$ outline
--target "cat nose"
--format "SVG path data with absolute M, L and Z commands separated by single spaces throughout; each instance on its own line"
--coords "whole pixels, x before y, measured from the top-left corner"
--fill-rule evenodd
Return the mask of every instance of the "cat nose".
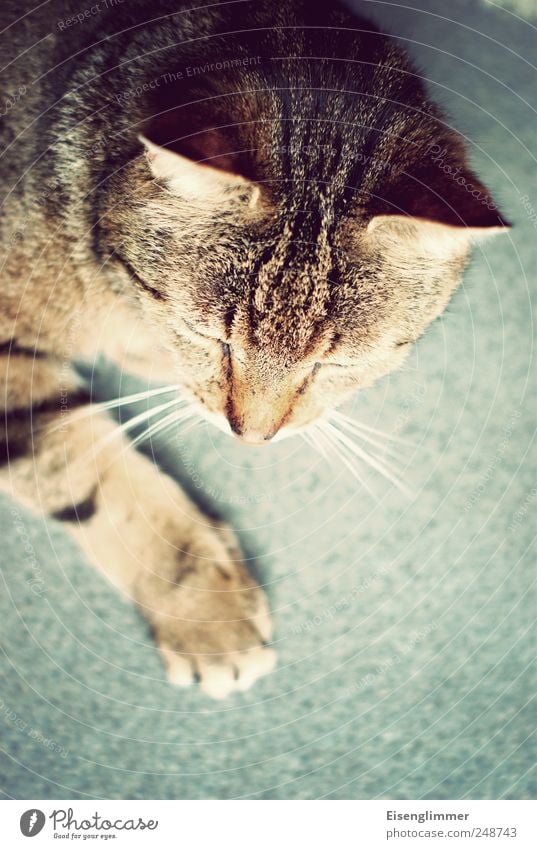
M 266 443 L 270 441 L 276 432 L 265 433 L 262 431 L 254 428 L 246 427 L 234 420 L 230 417 L 229 422 L 232 431 L 239 440 L 244 443 L 254 445 L 258 445 Z
M 264 444 L 270 440 L 272 436 L 266 437 L 262 435 L 255 432 L 253 433 L 248 433 L 241 435 L 236 435 L 241 442 L 252 445 L 259 445 Z
M 265 444 L 271 440 L 274 434 L 270 434 L 266 435 L 261 432 L 253 430 L 246 430 L 243 432 L 234 431 L 235 435 L 241 442 L 252 445 L 258 445 Z

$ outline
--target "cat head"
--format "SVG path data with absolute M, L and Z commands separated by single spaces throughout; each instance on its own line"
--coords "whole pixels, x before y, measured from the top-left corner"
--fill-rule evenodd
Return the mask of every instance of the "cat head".
M 473 242 L 508 229 L 489 193 L 469 167 L 461 139 L 442 120 L 425 93 L 403 54 L 384 38 L 375 74 L 359 69 L 355 79 L 335 63 L 284 71 L 284 86 L 266 66 L 219 84 L 221 92 L 197 88 L 195 107 L 183 104 L 147 119 L 134 156 L 115 185 L 114 210 L 107 221 L 114 254 L 164 343 L 176 354 L 178 381 L 214 424 L 250 443 L 266 442 L 304 429 L 354 393 L 400 365 L 412 344 L 445 307 L 459 280 Z

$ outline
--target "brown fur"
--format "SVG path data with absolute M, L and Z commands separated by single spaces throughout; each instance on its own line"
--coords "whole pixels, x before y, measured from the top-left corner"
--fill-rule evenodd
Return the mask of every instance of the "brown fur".
M 0 13 L 7 69 L 1 84 L 6 97 L 18 93 L 3 120 L 0 167 L 2 266 L 1 368 L 7 417 L 3 485 L 35 508 L 66 520 L 91 560 L 136 601 L 152 625 L 173 681 L 187 683 L 194 668 L 208 694 L 219 696 L 248 685 L 273 665 L 273 654 L 264 644 L 270 633 L 264 597 L 243 568 L 232 534 L 201 516 L 175 484 L 129 447 L 102 412 L 78 418 L 84 387 L 71 362 L 100 352 L 155 380 L 173 380 L 214 424 L 251 442 L 268 441 L 307 427 L 358 389 L 398 366 L 412 341 L 441 313 L 460 279 L 472 239 L 505 226 L 489 194 L 469 168 L 462 143 L 431 102 L 408 58 L 390 40 L 332 0 L 321 9 L 304 1 L 217 5 L 192 13 L 186 4 L 159 0 L 150 6 L 133 0 L 91 20 L 65 26 L 79 10 L 69 2 L 52 2 L 19 20 L 25 4 L 5 2 Z M 223 67 L 189 75 L 184 69 L 208 63 Z M 101 439 L 107 449 L 92 452 Z

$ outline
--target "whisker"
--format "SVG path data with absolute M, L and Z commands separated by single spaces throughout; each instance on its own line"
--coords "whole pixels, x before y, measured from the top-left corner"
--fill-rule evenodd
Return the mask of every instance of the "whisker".
M 198 413 L 196 409 L 193 407 L 186 410 L 174 411 L 166 416 L 161 420 L 148 428 L 140 434 L 134 439 L 127 442 L 123 447 L 119 454 L 110 461 L 106 468 L 110 466 L 112 462 L 116 462 L 122 454 L 130 448 L 135 446 L 149 438 L 156 435 L 161 431 L 168 427 L 192 417 Z
M 305 431 L 299 434 L 304 438 L 317 454 L 321 456 L 325 461 L 330 462 L 331 458 L 330 453 L 325 443 L 321 440 L 322 435 L 315 429 L 315 425 L 312 425 Z
M 197 411 L 193 411 L 190 416 L 180 417 L 169 422 L 161 429 L 157 431 L 157 434 L 154 433 L 149 436 L 150 443 L 153 436 L 158 435 L 161 440 L 165 433 L 175 426 L 177 424 L 188 421 L 188 419 L 194 417 Z M 185 427 L 181 428 L 180 435 L 182 437 L 191 430 L 203 423 L 204 419 L 199 415 Z M 167 434 L 163 441 L 163 445 L 169 446 L 172 442 L 177 433 L 173 432 Z M 153 453 L 152 448 L 150 453 Z
M 351 450 L 367 463 L 371 465 L 370 461 L 374 461 L 379 466 L 378 470 L 383 474 L 387 472 L 391 473 L 402 485 L 401 477 L 402 469 L 382 456 L 380 456 L 370 450 L 366 449 L 350 440 L 349 441 L 349 447 L 354 446 Z M 347 438 L 347 435 L 340 432 L 340 436 Z
M 356 443 L 346 434 L 339 430 L 326 421 L 326 426 L 337 441 L 343 445 L 355 455 L 369 464 L 370 459 L 377 461 L 378 467 L 372 466 L 382 473 L 390 469 L 390 463 L 384 459 L 382 460 L 375 455 L 367 451 Z
M 154 436 L 167 426 L 193 417 L 197 412 L 194 407 L 190 407 L 179 411 L 174 411 L 164 418 L 148 428 L 128 443 L 134 447 L 149 438 Z
M 398 460 L 399 460 L 399 455 L 395 452 L 394 448 L 391 448 L 388 443 L 383 443 L 367 434 L 360 431 L 345 421 L 329 417 L 327 421 L 333 422 L 336 427 L 343 428 L 355 437 L 375 447 L 380 451 L 389 455 Z
M 187 403 L 182 399 L 177 398 L 170 402 L 151 408 L 136 416 L 121 425 L 117 425 L 113 430 L 103 436 L 94 443 L 91 444 L 87 450 L 73 461 L 73 465 L 81 465 L 91 460 L 95 461 L 98 454 L 102 451 L 105 446 L 121 436 L 126 431 L 142 421 L 152 417 L 165 409 L 182 404 Z M 121 454 L 131 446 L 135 446 L 140 441 L 142 441 L 146 433 L 159 426 L 161 422 L 157 422 L 157 424 L 147 429 L 135 439 L 127 441 L 117 456 L 121 456 Z M 161 421 L 166 423 L 173 416 L 178 415 L 182 415 L 186 412 L 184 409 L 180 411 L 175 410 Z M 118 457 L 115 457 L 109 462 L 113 462 Z M 109 464 L 104 468 L 108 468 Z
M 139 424 L 172 407 L 186 403 L 181 399 L 177 398 L 143 411 L 128 420 L 117 427 L 113 433 L 108 436 L 113 439 L 115 435 L 129 430 L 135 427 Z
M 346 467 L 351 473 L 373 498 L 378 501 L 377 497 L 360 474 L 355 461 L 351 461 L 344 452 L 343 446 L 337 444 L 328 432 L 325 432 L 321 425 L 323 423 L 316 423 L 313 427 L 317 429 L 317 435 L 320 440 L 325 442 L 333 451 L 337 457 Z
M 114 427 L 113 430 L 106 434 L 91 445 L 87 452 L 78 458 L 78 462 L 82 462 L 92 455 L 94 456 L 98 453 L 108 444 L 122 434 L 139 424 L 173 406 L 177 406 L 180 403 L 185 403 L 178 399 L 173 400 L 157 406 L 149 408 L 125 422 Z
M 181 435 L 183 435 L 207 422 L 200 414 L 189 425 L 181 430 Z
M 172 384 L 143 391 L 120 397 L 103 402 L 98 402 L 92 406 L 98 409 L 109 409 L 115 407 L 138 402 L 164 393 L 176 392 L 181 388 L 176 384 Z
M 328 429 L 332 434 L 334 438 L 347 447 L 350 451 L 385 477 L 404 493 L 407 497 L 411 497 L 412 493 L 389 468 L 385 463 L 381 462 L 379 458 L 371 454 L 364 449 L 357 445 L 344 434 L 328 422 L 324 422 L 324 427 Z
M 152 397 L 167 393 L 176 392 L 180 389 L 179 385 L 166 385 L 168 386 L 143 391 L 120 397 L 103 402 L 90 402 L 81 409 L 69 415 L 69 422 L 76 421 L 86 418 L 93 415 L 97 412 L 110 410 L 121 406 L 143 401 Z M 50 432 L 66 427 L 63 420 L 58 423 L 50 427 Z
M 312 435 L 312 438 L 314 445 L 319 451 L 325 459 L 328 459 L 328 455 L 325 446 L 322 442 L 320 438 L 320 434 L 315 431 Z
M 300 431 L 298 435 L 315 451 L 321 454 L 326 457 L 326 454 L 322 445 L 317 441 L 316 436 L 317 435 L 310 431 Z
M 186 426 L 181 428 L 180 433 L 181 437 L 188 433 L 192 430 L 207 422 L 200 414 L 195 419 Z M 172 444 L 172 442 L 176 435 L 175 433 L 171 433 L 166 436 L 163 444 L 168 446 Z M 170 425 L 170 428 L 173 424 L 173 421 Z
M 353 425 L 356 429 L 361 430 L 378 435 L 392 442 L 397 442 L 410 447 L 415 448 L 417 447 L 415 443 L 397 436 L 370 426 L 356 420 L 340 411 L 333 411 L 331 417 L 341 420 L 345 420 L 348 424 Z

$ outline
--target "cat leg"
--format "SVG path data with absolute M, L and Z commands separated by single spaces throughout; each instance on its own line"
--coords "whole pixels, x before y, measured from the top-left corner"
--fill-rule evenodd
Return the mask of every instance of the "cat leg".
M 234 691 L 247 689 L 256 679 L 272 670 L 276 655 L 266 645 L 272 631 L 265 597 L 244 566 L 232 530 L 202 514 L 176 483 L 127 442 L 114 423 L 101 412 L 84 415 L 74 408 L 60 418 L 49 409 L 37 410 L 15 424 L 17 454 L 9 451 L 10 459 L 0 473 L 0 485 L 22 501 L 48 515 L 61 520 L 78 541 L 86 555 L 113 584 L 135 602 L 150 625 L 166 666 L 169 680 L 178 685 L 188 685 L 195 679 L 209 696 L 221 699 Z M 26 453 L 20 452 L 21 444 L 26 445 Z

